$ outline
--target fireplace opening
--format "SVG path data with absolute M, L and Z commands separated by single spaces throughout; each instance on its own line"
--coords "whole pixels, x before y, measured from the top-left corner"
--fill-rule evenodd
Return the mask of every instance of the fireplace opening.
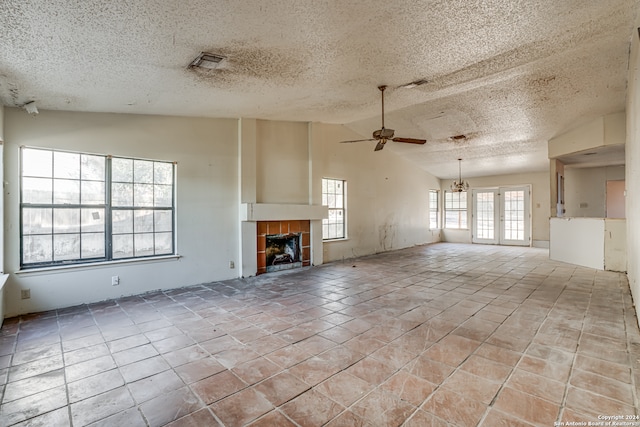
M 277 271 L 300 267 L 302 266 L 301 233 L 288 233 L 286 234 L 278 234 L 266 235 L 266 246 L 265 250 L 266 260 L 266 272 Z

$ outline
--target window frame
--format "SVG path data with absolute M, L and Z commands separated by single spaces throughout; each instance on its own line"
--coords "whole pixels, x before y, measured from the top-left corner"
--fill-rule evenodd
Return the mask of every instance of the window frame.
M 443 208 L 444 214 L 443 216 L 444 228 L 450 229 L 469 230 L 468 217 L 468 205 L 469 201 L 467 196 L 467 192 L 453 192 L 445 189 L 444 194 L 444 199 Z M 447 218 L 447 212 L 456 212 L 458 217 L 457 226 L 451 226 Z M 464 193 L 464 206 L 462 206 L 462 202 L 460 199 Z M 457 204 L 453 199 L 453 195 L 457 195 Z M 452 196 L 452 200 L 448 200 L 448 195 Z
M 20 150 L 20 197 L 19 214 L 20 268 L 24 270 L 65 266 L 76 266 L 133 260 L 163 258 L 176 255 L 176 188 L 177 162 L 100 154 L 40 147 L 22 146 Z M 115 204 L 113 194 L 113 160 L 124 160 L 151 169 L 151 183 L 131 173 L 132 204 L 127 206 Z M 131 241 L 131 255 L 117 256 L 114 251 L 113 216 L 115 211 L 132 211 L 131 232 L 120 235 L 129 234 Z M 41 175 L 29 175 L 25 173 L 25 150 L 47 152 L 51 160 L 51 171 Z M 34 203 L 32 199 L 25 201 L 25 179 L 33 179 L 37 177 L 51 182 L 51 190 L 45 189 L 44 194 L 51 200 Z M 51 248 L 45 246 L 45 260 L 33 261 L 26 256 L 25 240 L 34 236 L 51 237 Z M 50 214 L 51 228 L 40 233 L 28 231 L 25 225 L 26 213 L 30 209 L 41 209 L 44 216 Z M 60 178 L 57 174 L 55 161 L 59 155 L 61 159 L 66 155 L 75 156 L 79 162 L 77 176 L 68 178 Z M 76 183 L 77 193 L 77 203 L 60 203 L 56 191 L 56 180 L 60 181 L 65 180 Z M 82 176 L 83 158 L 90 157 L 102 159 L 102 164 L 98 166 L 101 179 L 90 179 Z M 79 242 L 73 242 L 74 249 L 56 259 L 56 237 L 66 234 L 76 235 Z M 95 256 L 84 256 L 83 238 L 88 238 L 90 234 L 103 235 L 95 243 L 94 248 L 104 247 L 104 251 Z M 86 184 L 91 182 L 100 184 L 93 188 L 103 192 L 101 201 L 88 203 L 83 200 L 83 189 Z M 73 220 L 69 223 L 62 222 L 62 227 L 67 226 L 77 230 L 66 233 L 55 227 L 56 213 L 64 215 L 69 214 Z M 135 186 L 144 187 L 137 194 L 142 195 L 151 188 L 151 206 L 148 202 L 135 204 L 133 194 Z M 136 239 L 149 241 L 151 235 L 151 253 L 136 253 Z M 87 216 L 83 216 L 85 212 L 89 215 L 89 208 L 92 219 L 98 220 L 101 212 L 105 218 L 91 231 L 85 231 L 85 220 L 92 220 Z M 133 215 L 137 210 L 152 216 L 150 231 L 148 220 L 145 224 L 138 213 L 138 223 L 134 223 Z M 158 197 L 156 192 L 163 185 L 165 192 L 170 186 L 170 197 Z M 171 212 L 168 219 L 165 213 L 162 223 L 156 223 L 156 212 Z
M 328 206 L 329 218 L 322 219 L 322 238 L 323 242 L 341 240 L 347 239 L 347 223 L 346 214 L 347 192 L 347 184 L 346 180 L 331 178 L 322 178 L 322 185 L 321 189 L 322 205 Z M 333 193 L 325 192 L 325 186 L 328 190 L 331 181 L 335 184 L 340 183 L 342 187 L 341 195 L 341 202 L 342 208 L 330 205 L 338 205 L 338 203 L 332 203 L 328 200 L 330 195 L 337 196 L 339 195 L 334 191 Z M 342 226 L 339 235 L 335 237 L 328 237 L 326 231 L 330 225 L 341 224 Z M 338 212 L 337 216 L 342 218 L 342 222 L 336 221 L 331 221 L 332 212 Z
M 440 209 L 440 190 L 436 190 L 430 189 L 428 195 L 429 193 L 429 230 L 436 230 L 441 228 L 440 223 L 440 216 L 441 218 Z M 432 216 L 435 212 L 435 227 L 434 224 L 432 221 Z M 435 202 L 435 206 L 433 206 L 432 202 Z

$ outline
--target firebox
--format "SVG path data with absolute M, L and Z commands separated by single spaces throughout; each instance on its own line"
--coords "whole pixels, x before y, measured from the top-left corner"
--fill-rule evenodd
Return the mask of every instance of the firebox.
M 263 274 L 269 272 L 293 268 L 311 266 L 310 247 L 310 220 L 284 220 L 282 221 L 257 221 L 257 274 Z
M 269 272 L 301 267 L 302 265 L 302 244 L 301 239 L 302 233 L 287 233 L 285 234 L 276 234 L 266 235 L 266 246 L 265 250 L 266 260 L 266 271 Z

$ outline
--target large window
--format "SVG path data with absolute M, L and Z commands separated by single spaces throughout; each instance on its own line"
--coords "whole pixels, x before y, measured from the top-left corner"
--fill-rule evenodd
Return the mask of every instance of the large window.
M 175 167 L 173 163 L 31 148 L 23 148 L 21 154 L 21 266 L 29 267 L 111 260 L 174 254 L 174 183 Z
M 323 219 L 323 240 L 340 239 L 346 237 L 345 228 L 345 190 L 346 182 L 342 180 L 322 178 L 322 204 L 328 207 L 328 219 Z
M 444 209 L 445 221 L 445 228 L 458 229 L 467 229 L 467 192 L 455 192 L 445 191 Z
M 435 190 L 429 190 L 429 229 L 439 229 L 439 191 Z

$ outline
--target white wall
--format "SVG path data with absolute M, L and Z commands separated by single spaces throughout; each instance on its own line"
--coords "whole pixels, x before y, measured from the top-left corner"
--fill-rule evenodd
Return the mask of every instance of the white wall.
M 308 174 L 309 166 L 308 143 L 309 136 L 308 131 L 309 124 L 301 122 L 277 122 L 261 120 L 256 120 L 256 150 L 257 166 L 256 164 L 257 203 L 308 204 L 309 182 Z
M 602 270 L 604 270 L 605 262 L 605 240 L 604 236 L 605 226 L 605 220 L 601 218 L 550 218 L 550 248 L 549 253 L 550 259 Z
M 236 277 L 238 271 L 229 269 L 229 260 L 237 261 L 239 236 L 238 205 L 237 120 L 41 111 L 38 116 L 29 116 L 23 110 L 7 108 L 5 112 L 5 241 L 5 270 L 10 276 L 5 292 L 7 316 L 91 302 L 158 289 L 172 288 Z M 139 262 L 17 274 L 19 266 L 19 150 L 22 145 L 164 160 L 177 161 L 177 246 L 181 259 L 149 263 Z M 20 300 L 20 289 L 31 288 L 31 299 Z M 122 283 L 116 287 L 111 286 L 112 275 L 119 275 Z
M 312 150 L 314 154 L 314 176 L 347 180 L 347 240 L 324 242 L 324 262 L 340 260 L 390 250 L 439 241 L 439 230 L 428 231 L 428 193 L 430 189 L 440 189 L 439 180 L 388 150 L 373 152 L 375 144 L 366 142 L 349 144 L 342 144 L 338 141 L 362 138 L 343 126 L 313 123 L 311 131 Z
M 531 192 L 532 238 L 533 246 L 548 247 L 549 238 L 550 182 L 549 172 L 534 173 L 503 175 L 468 178 L 471 188 L 468 195 L 468 223 L 471 228 L 472 199 L 471 194 L 471 189 L 486 188 L 493 188 L 503 186 L 531 185 Z M 467 230 L 444 230 L 443 236 L 443 240 L 451 242 L 471 242 L 471 229 Z M 442 180 L 442 186 L 443 190 L 449 187 L 452 180 Z
M 565 167 L 565 217 L 587 217 L 602 218 L 606 217 L 606 182 L 609 180 L 625 180 L 625 166 L 610 166 L 608 167 L 580 168 L 573 168 Z
M 598 147 L 602 147 L 612 145 L 620 145 L 625 144 L 625 112 L 619 112 L 604 116 L 600 116 L 590 122 L 569 131 L 552 139 L 548 143 L 548 153 L 550 159 L 556 158 L 563 155 L 576 153 Z
M 631 56 L 629 67 L 626 118 L 626 138 L 625 156 L 627 195 L 626 201 L 627 233 L 627 269 L 629 282 L 638 318 L 640 318 L 640 87 L 639 83 L 640 73 L 640 46 L 638 34 L 634 29 L 632 36 Z M 640 16 L 636 23 L 635 27 L 640 27 Z
M 605 218 L 604 243 L 604 269 L 610 271 L 627 272 L 627 257 L 626 248 L 627 244 L 626 233 L 626 219 L 621 219 Z
M 41 111 L 38 116 L 30 116 L 18 109 L 5 109 L 5 220 L 5 265 L 9 278 L 5 289 L 6 315 L 10 316 L 92 302 L 159 289 L 166 289 L 238 277 L 242 274 L 241 245 L 256 242 L 245 242 L 239 210 L 242 198 L 255 199 L 260 203 L 291 204 L 321 204 L 321 178 L 326 176 L 348 180 L 348 240 L 330 243 L 314 242 L 314 250 L 324 256 L 324 260 L 335 260 L 439 241 L 439 231 L 428 231 L 428 189 L 439 189 L 439 180 L 397 156 L 390 150 L 374 153 L 372 144 L 338 144 L 341 139 L 354 139 L 355 135 L 341 126 L 332 125 L 252 120 L 219 119 Z M 177 244 L 179 259 L 135 261 L 24 271 L 19 271 L 19 147 L 23 145 L 95 153 L 173 161 L 177 161 Z M 243 158 L 242 142 L 255 145 L 255 157 Z M 312 221 L 312 232 L 321 237 L 320 221 Z M 31 289 L 31 299 L 20 300 L 21 289 Z M 120 286 L 111 286 L 111 276 L 120 276 Z M 230 270 L 228 261 L 233 261 L 238 268 Z

